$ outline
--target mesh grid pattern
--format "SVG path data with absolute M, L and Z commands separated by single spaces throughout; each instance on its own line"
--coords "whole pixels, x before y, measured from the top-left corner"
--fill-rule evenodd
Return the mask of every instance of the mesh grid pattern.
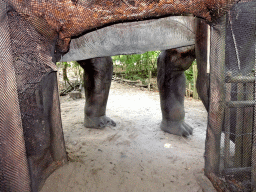
M 54 0 L 41 1 L 37 0 L 0 0 L 0 139 L 0 191 L 38 191 L 43 182 L 52 171 L 67 161 L 61 124 L 55 62 L 61 54 L 68 51 L 71 38 L 96 29 L 119 22 L 149 19 L 173 15 L 182 15 L 192 14 L 213 23 L 211 25 L 211 62 L 209 112 L 205 159 L 205 173 L 219 191 L 229 190 L 234 191 L 249 191 L 254 189 L 256 177 L 256 152 L 254 144 L 256 138 L 254 129 L 255 81 L 253 69 L 255 64 L 255 30 L 256 24 L 255 2 L 244 0 L 184 0 L 176 1 L 142 0 L 104 0 L 100 1 Z M 226 12 L 234 3 L 238 3 L 224 17 Z M 222 152 L 221 139 L 224 140 L 224 148 Z
M 7 8 L 6 4 L 2 1 L 0 1 L 0 24 L 1 26 L 0 31 L 1 35 L 0 48 L 0 76 L 1 74 L 0 89 L 2 90 L 0 96 L 0 180 L 1 182 L 0 187 L 0 191 L 18 191 L 21 189 L 25 191 L 30 191 L 30 182 L 28 170 L 27 165 L 27 160 L 25 157 L 25 145 L 24 143 L 22 126 L 17 92 L 16 81 L 14 69 L 12 64 L 12 60 L 11 39 L 9 33 L 9 27 L 7 17 Z
M 0 85 L 1 91 L 0 110 L 0 144 L 0 174 L 1 179 L 0 186 L 0 191 L 38 191 L 43 182 L 52 171 L 66 162 L 66 156 L 63 135 L 61 127 L 60 113 L 56 77 L 56 67 L 52 60 L 51 54 L 54 50 L 52 43 L 53 40 L 45 37 L 36 31 L 34 27 L 16 12 L 12 10 L 1 1 L 0 11 L 1 9 L 1 39 L 0 43 L 1 55 L 1 78 Z
M 206 144 L 206 173 L 218 190 L 243 191 L 251 191 L 255 190 L 254 186 L 255 178 L 255 173 L 253 169 L 253 162 L 255 157 L 253 153 L 254 114 L 255 102 L 255 33 L 255 25 L 256 17 L 255 13 L 256 2 L 250 2 L 248 3 L 240 3 L 234 6 L 227 14 L 225 19 L 222 24 L 212 27 L 211 54 L 211 81 L 210 89 L 211 91 L 208 132 Z M 217 52 L 223 49 L 222 53 Z
M 224 166 L 222 170 L 224 176 L 231 190 L 251 191 L 252 187 L 252 180 L 251 175 L 254 174 L 251 169 L 252 165 L 252 148 L 253 138 L 254 122 L 255 90 L 254 86 L 255 82 L 254 68 L 255 64 L 255 11 L 247 6 L 255 7 L 256 3 L 251 3 L 241 4 L 233 7 L 227 15 L 226 46 L 226 61 L 225 70 L 226 82 L 225 87 L 226 93 L 225 121 L 224 132 L 225 136 L 224 140 L 225 140 Z
M 56 167 L 58 160 L 60 165 L 64 159 L 65 161 L 65 151 L 62 131 L 57 131 L 60 135 L 54 139 L 54 134 L 55 130 L 61 129 L 61 124 L 59 115 L 60 111 L 57 110 L 56 113 L 52 113 L 58 100 L 54 99 L 54 95 L 58 95 L 57 91 L 53 91 L 57 89 L 56 80 L 56 67 L 52 61 L 51 53 L 54 49 L 50 40 L 40 34 L 27 22 L 15 12 L 11 11 L 9 13 L 8 11 L 10 31 L 12 43 L 12 49 L 16 50 L 13 56 L 13 63 L 15 70 L 17 82 L 17 88 L 23 128 L 26 147 L 26 151 L 32 184 L 31 186 L 33 191 L 37 190 L 39 185 L 46 175 L 50 174 L 52 167 Z M 55 139 L 59 140 L 59 147 L 54 145 Z M 60 151 L 56 153 L 62 153 L 60 157 L 56 156 L 55 151 Z M 19 40 L 23 38 L 23 42 Z

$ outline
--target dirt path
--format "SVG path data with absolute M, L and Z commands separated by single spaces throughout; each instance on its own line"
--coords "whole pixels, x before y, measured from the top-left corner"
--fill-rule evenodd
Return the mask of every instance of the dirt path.
M 84 99 L 72 100 L 66 96 L 61 98 L 61 106 L 63 125 L 67 151 L 71 162 L 67 165 L 61 168 L 51 175 L 46 182 L 41 192 L 78 192 L 82 191 L 91 192 L 138 192 L 165 192 L 173 191 L 192 192 L 203 191 L 199 184 L 203 173 L 204 161 L 203 157 L 205 141 L 205 133 L 207 121 L 207 114 L 201 102 L 191 99 L 186 99 L 185 103 L 186 111 L 186 122 L 194 128 L 194 135 L 186 139 L 181 137 L 162 132 L 159 127 L 161 119 L 160 103 L 158 92 L 153 92 L 143 91 L 136 87 L 120 84 L 116 82 L 112 82 L 107 109 L 107 116 L 111 117 L 118 125 L 115 127 L 107 127 L 102 130 L 84 128 L 83 123 L 83 119 Z

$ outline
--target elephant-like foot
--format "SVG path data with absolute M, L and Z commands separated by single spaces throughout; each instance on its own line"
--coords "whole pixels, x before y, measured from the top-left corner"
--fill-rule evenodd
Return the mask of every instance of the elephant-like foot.
M 91 128 L 102 129 L 109 125 L 114 126 L 115 128 L 116 124 L 113 120 L 108 117 L 107 118 L 104 114 L 104 116 L 96 117 L 91 117 L 85 116 L 84 121 L 84 126 L 88 128 Z
M 183 121 L 172 121 L 162 120 L 161 125 L 160 124 L 161 130 L 162 130 L 169 133 L 176 135 L 187 137 L 193 134 L 193 128 L 187 124 Z

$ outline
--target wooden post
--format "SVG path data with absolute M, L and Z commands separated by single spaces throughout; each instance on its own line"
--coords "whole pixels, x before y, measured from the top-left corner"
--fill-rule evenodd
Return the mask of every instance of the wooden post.
M 243 137 L 243 147 L 242 145 L 243 152 L 243 156 L 242 161 L 243 159 L 242 165 L 243 167 L 247 167 L 251 166 L 251 156 L 252 158 L 251 149 L 252 145 L 253 119 L 253 107 L 248 107 L 244 109 L 244 118 Z M 247 95 L 246 96 L 246 100 L 254 100 L 253 94 L 254 90 L 254 84 L 252 83 L 247 83 L 246 86 L 246 91 Z
M 224 168 L 228 168 L 229 167 L 230 159 L 230 108 L 228 107 L 226 107 L 225 112 L 225 132 L 224 149 Z M 229 102 L 231 99 L 231 83 L 226 83 L 226 102 Z
M 151 80 L 151 75 L 152 73 L 150 69 L 149 73 L 149 77 L 148 80 L 149 78 L 148 85 L 148 89 L 150 92 Z
M 191 83 L 189 83 L 189 89 L 188 92 L 190 98 L 191 95 Z
M 194 99 L 198 99 L 198 94 L 196 88 L 197 73 L 197 66 L 195 65 L 193 65 L 193 73 L 194 79 L 193 77 L 194 84 L 193 93 L 193 97 Z
M 186 87 L 185 96 L 188 97 L 188 86 L 186 81 Z
M 237 167 L 242 167 L 242 141 L 243 143 L 242 136 L 243 118 L 243 108 L 237 108 L 236 117 L 236 132 L 235 139 L 235 159 L 234 166 Z M 243 83 L 237 83 L 237 101 L 243 101 L 244 99 L 243 93 L 244 87 Z

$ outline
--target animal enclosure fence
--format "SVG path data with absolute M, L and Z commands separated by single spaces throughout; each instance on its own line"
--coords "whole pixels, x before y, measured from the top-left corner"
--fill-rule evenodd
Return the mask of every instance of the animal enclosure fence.
M 255 28 L 256 14 L 255 10 L 256 2 L 238 4 L 233 7 L 220 24 L 211 27 L 211 63 L 210 86 L 210 104 L 206 144 L 205 163 L 205 173 L 212 182 L 218 191 L 256 191 L 256 173 L 255 165 L 256 161 L 255 140 L 255 54 Z
M 44 179 L 56 169 L 67 161 L 61 123 L 56 75 L 55 56 L 57 32 L 60 38 L 56 45 L 65 50 L 67 44 L 64 31 L 71 36 L 79 33 L 71 32 L 76 29 L 81 32 L 90 29 L 85 27 L 86 22 L 80 22 L 79 17 L 84 21 L 91 12 L 83 8 L 85 1 L 30 1 L 0 0 L 0 151 L 0 191 L 38 191 L 43 183 Z M 256 1 L 241 0 L 235 4 L 225 17 L 211 26 L 211 47 L 210 62 L 211 60 L 209 111 L 205 158 L 205 173 L 219 191 L 256 191 L 256 144 L 255 121 L 255 79 L 254 75 L 255 67 L 255 45 Z M 157 6 L 147 5 L 142 1 L 130 7 L 134 11 L 143 10 L 137 13 L 132 12 L 134 20 L 159 16 L 168 16 L 172 10 L 177 14 L 186 13 L 192 13 L 198 16 L 207 17 L 209 21 L 216 14 L 223 13 L 225 9 L 214 9 L 214 3 L 207 3 L 212 8 L 204 7 L 200 10 L 201 3 L 205 6 L 202 1 L 179 1 L 180 5 L 174 5 L 171 1 L 166 4 L 161 1 L 149 1 L 170 9 L 162 14 L 160 8 L 153 11 L 145 11 Z M 104 47 L 101 43 L 105 42 L 105 31 L 101 32 L 97 36 L 91 36 L 92 41 L 89 45 L 90 37 L 78 43 L 73 44 L 74 51 L 78 50 L 79 45 L 86 46 L 94 57 L 99 52 L 92 45 L 99 37 L 103 37 L 97 48 Z M 100 9 L 104 11 L 105 24 L 121 21 L 129 18 L 129 14 L 117 20 L 111 20 L 112 11 Z M 54 10 L 68 3 L 73 3 L 68 10 L 74 9 L 75 11 L 58 18 L 59 11 Z M 175 20 L 162 20 L 174 29 L 182 29 Z M 87 19 L 88 21 L 97 22 L 90 30 L 103 25 L 96 13 L 95 18 Z M 179 46 L 187 46 L 187 38 L 173 29 L 173 33 L 185 40 L 181 45 L 179 37 Z M 185 7 L 192 2 L 198 2 L 193 4 L 195 9 L 182 12 L 180 9 Z M 192 33 L 187 30 L 187 35 L 193 45 Z M 100 54 L 111 54 L 108 48 Z M 124 16 L 122 8 L 116 10 Z M 72 15 L 76 16 L 75 22 L 72 23 Z M 159 36 L 158 42 L 166 40 Z M 106 31 L 113 35 L 109 27 Z M 99 1 L 90 1 L 93 5 Z M 108 5 L 103 0 L 102 6 Z M 80 5 L 82 12 L 77 11 Z M 220 145 L 223 137 L 224 145 Z M 121 4 L 127 2 L 115 1 Z M 30 2 L 30 7 L 24 8 Z M 82 50 L 80 56 L 84 56 Z M 180 6 L 183 2 L 185 6 Z

